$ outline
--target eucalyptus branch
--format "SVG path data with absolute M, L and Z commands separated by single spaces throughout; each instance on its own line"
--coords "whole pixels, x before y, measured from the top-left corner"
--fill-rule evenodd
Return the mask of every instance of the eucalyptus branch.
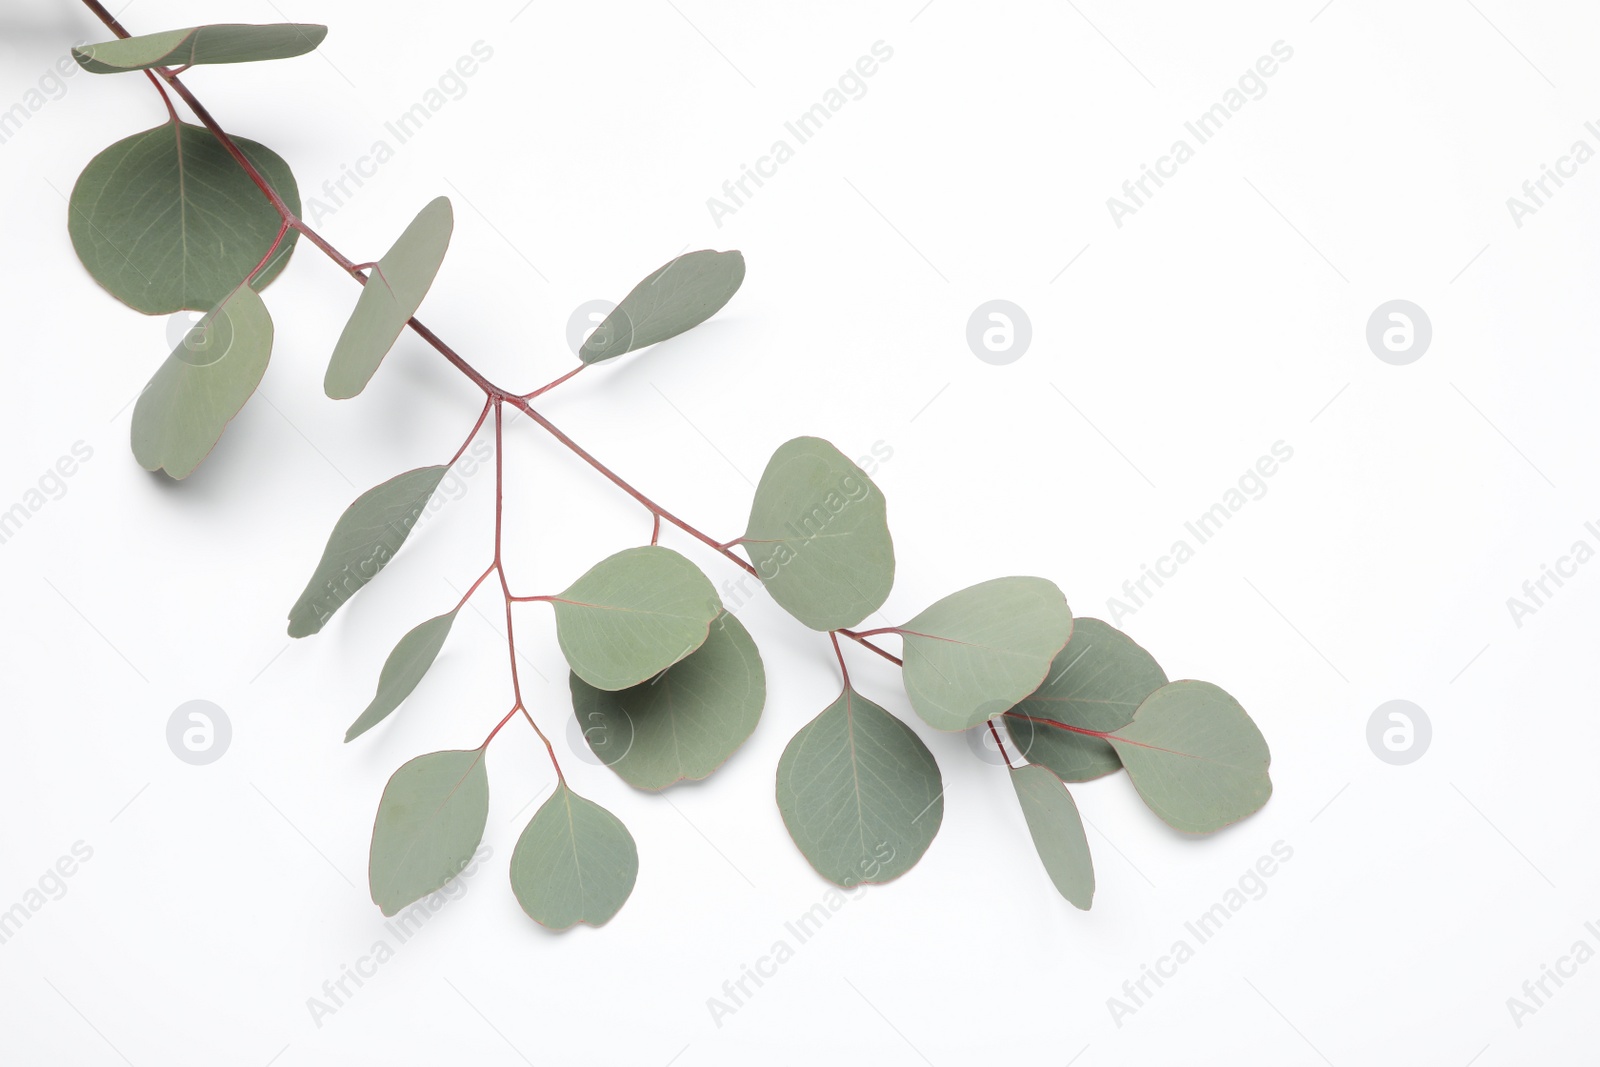
M 520 713 L 546 747 L 557 788 L 522 832 L 510 863 L 511 888 L 530 917 L 555 929 L 608 922 L 632 892 L 638 865 L 633 837 L 612 813 L 574 792 L 521 687 L 515 605 L 549 604 L 585 743 L 625 782 L 651 792 L 711 774 L 754 732 L 766 700 L 766 674 L 758 646 L 698 567 L 659 540 L 670 526 L 756 579 L 792 617 L 828 638 L 842 677 L 841 695 L 794 736 L 776 767 L 777 802 L 791 836 L 816 871 L 841 886 L 896 879 L 919 861 L 942 825 L 944 789 L 938 763 L 916 731 L 854 688 L 841 636 L 899 667 L 910 707 L 935 731 L 986 730 L 1009 776 L 1051 882 L 1076 907 L 1089 907 L 1095 882 L 1082 822 L 1066 785 L 1125 769 L 1152 811 L 1177 829 L 1206 834 L 1257 811 L 1271 794 L 1266 741 L 1236 700 L 1209 682 L 1171 681 L 1145 649 L 1099 619 L 1074 618 L 1059 587 L 1043 577 L 1001 577 L 945 596 L 902 625 L 858 628 L 887 602 L 897 569 L 884 496 L 865 471 L 826 440 L 801 436 L 777 448 L 757 485 L 744 534 L 722 541 L 666 509 L 560 429 L 532 403 L 589 368 L 686 332 L 718 313 L 742 286 L 746 265 L 740 252 L 695 251 L 675 258 L 641 280 L 580 347 L 579 365 L 527 393 L 498 386 L 416 317 L 449 247 L 455 215 L 443 196 L 423 207 L 383 257 L 357 263 L 301 219 L 293 169 L 267 147 L 230 134 L 180 78 L 193 65 L 296 58 L 320 45 L 327 28 L 313 25 L 215 25 L 133 37 L 98 0 L 82 0 L 117 39 L 73 49 L 78 63 L 95 74 L 142 72 L 162 98 L 168 122 L 110 146 L 89 163 L 72 194 L 68 228 L 83 265 L 112 295 L 145 314 L 209 307 L 135 403 L 131 441 L 138 462 L 180 480 L 197 469 L 257 387 L 273 347 L 272 317 L 261 297 L 303 237 L 361 286 L 354 310 L 332 350 L 323 388 L 336 401 L 359 395 L 407 328 L 481 390 L 484 406 L 449 461 L 403 472 L 360 495 L 338 520 L 308 584 L 288 613 L 291 637 L 314 635 L 396 556 L 446 475 L 493 417 L 495 496 L 493 558 L 452 608 L 402 635 L 382 668 L 374 697 L 347 731 L 346 742 L 372 729 L 403 705 L 437 658 L 461 609 L 493 576 L 502 601 L 513 704 L 477 747 L 419 755 L 393 773 L 378 804 L 368 875 L 374 901 L 390 915 L 443 886 L 479 846 L 489 809 L 486 747 Z M 506 409 L 518 411 L 650 514 L 650 542 L 603 558 L 560 592 L 517 596 L 505 568 Z M 898 636 L 901 656 L 872 639 Z M 200 125 L 181 121 L 175 97 Z

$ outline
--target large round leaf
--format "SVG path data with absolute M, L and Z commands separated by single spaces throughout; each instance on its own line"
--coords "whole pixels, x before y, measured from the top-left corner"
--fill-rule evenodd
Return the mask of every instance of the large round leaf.
M 78 256 L 95 280 L 121 301 L 146 314 L 210 310 L 241 284 L 272 246 L 281 225 L 279 214 L 212 133 L 199 126 L 171 122 L 114 143 L 94 158 L 79 177 L 69 201 L 69 232 Z M 298 189 L 288 165 L 269 149 L 243 137 L 233 140 L 295 213 L 300 209 Z M 298 234 L 291 229 L 251 285 L 263 289 L 285 266 Z
M 847 686 L 838 699 L 796 734 L 781 756 L 777 772 L 777 802 L 787 828 L 803 855 L 822 876 L 841 886 L 889 882 L 910 870 L 927 850 L 943 821 L 943 785 L 937 762 L 918 736 L 896 717 Z
M 362 391 L 422 301 L 440 268 L 453 231 L 453 212 L 449 198 L 437 197 L 418 214 L 376 266 L 361 291 L 357 304 L 335 347 L 325 377 L 325 394 L 334 399 L 349 399 Z
M 145 470 L 164 470 L 175 479 L 187 478 L 213 449 L 229 422 L 250 398 L 264 375 L 273 345 L 273 323 L 261 298 L 248 286 L 239 286 L 193 326 L 151 379 L 135 404 L 131 424 L 131 444 L 135 458 Z
M 1169 683 L 1151 694 L 1136 711 L 1133 720 L 1110 737 L 1136 789 L 1152 811 L 1174 828 L 1191 833 L 1210 833 L 1253 813 L 1264 805 L 1273 791 L 1268 772 L 1270 753 L 1263 735 L 1237 701 L 1222 689 L 1208 682 L 1186 680 Z
M 895 564 L 884 497 L 866 474 L 828 441 L 803 436 L 785 443 L 773 454 L 757 487 L 743 544 L 767 590 L 779 604 L 807 626 L 823 631 L 856 625 L 884 604 L 893 585 Z
M 726 611 L 712 624 L 709 636 L 700 648 L 648 682 L 615 692 L 594 688 L 575 674 L 569 676 L 574 712 L 593 751 L 624 780 L 641 789 L 659 790 L 683 779 L 705 779 L 749 737 L 761 716 L 766 690 L 764 669 L 757 647 L 744 626 Z
M 1060 779 L 1045 766 L 1029 765 L 1012 769 L 1011 778 L 1038 854 L 1057 891 L 1081 911 L 1090 909 L 1095 886 L 1092 861 L 1082 821 L 1074 801 Z
M 1010 708 L 1037 689 L 1045 679 L 1053 660 L 1071 636 L 1074 621 L 1062 592 L 1050 581 L 1034 577 L 1006 577 L 981 583 L 945 597 L 896 630 L 904 637 L 904 683 L 914 708 L 929 724 L 940 730 L 963 730 Z
M 745 279 L 745 263 L 740 251 L 699 250 L 676 257 L 641 281 L 586 339 L 578 354 L 585 365 L 600 362 L 673 337 L 709 319 L 730 300 Z
M 1103 739 L 1030 721 L 1020 716 L 1048 719 L 1101 732 L 1115 731 L 1129 722 L 1142 701 L 1167 681 L 1164 671 L 1149 653 L 1120 631 L 1096 618 L 1077 617 L 1068 643 L 1056 657 L 1044 684 L 1005 716 L 1006 727 L 1017 747 L 1029 761 L 1048 767 L 1065 782 L 1087 781 L 1118 770 L 1122 766 L 1112 745 Z
M 448 467 L 437 465 L 406 471 L 362 494 L 349 506 L 336 523 L 310 581 L 289 612 L 288 636 L 300 638 L 320 631 L 342 605 L 383 569 L 409 536 Z
M 327 26 L 312 24 L 215 24 L 137 36 L 73 48 L 72 55 L 86 71 L 102 74 L 141 70 L 165 66 L 174 67 L 259 61 L 294 57 L 313 51 L 327 35 Z
M 404 907 L 438 889 L 456 875 L 472 856 L 482 838 L 488 811 L 488 785 L 483 749 L 440 751 L 416 757 L 397 770 L 386 785 L 375 820 L 369 866 L 371 897 L 386 915 L 394 915 Z
M 677 552 L 656 545 L 626 549 L 598 563 L 561 594 L 549 598 L 555 610 L 558 642 L 573 672 L 597 689 L 616 690 L 639 684 L 692 653 L 706 641 L 711 623 L 722 610 L 714 587 L 696 566 Z
M 604 925 L 619 911 L 634 887 L 639 866 L 635 842 L 626 827 L 608 810 L 574 793 L 562 779 L 551 797 L 542 805 L 519 838 L 510 863 L 510 879 L 515 896 L 525 912 L 543 926 L 562 931 L 581 922 L 596 927 Z

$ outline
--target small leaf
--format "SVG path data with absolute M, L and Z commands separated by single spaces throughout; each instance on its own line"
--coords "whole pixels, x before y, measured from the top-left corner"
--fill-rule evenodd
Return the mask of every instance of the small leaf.
M 685 779 L 704 780 L 751 735 L 760 717 L 766 694 L 765 673 L 759 653 L 745 626 L 725 611 L 712 625 L 704 645 L 648 682 L 618 691 L 599 690 L 572 673 L 570 683 L 574 709 L 584 737 L 598 757 L 628 783 L 645 790 L 659 790 Z
M 914 708 L 929 724 L 940 730 L 964 730 L 1014 706 L 1043 683 L 1053 660 L 1070 638 L 1074 621 L 1063 595 L 1051 581 L 1032 577 L 1007 577 L 981 583 L 943 598 L 897 629 L 904 638 L 904 683 Z
M 208 311 L 244 282 L 276 241 L 282 219 L 216 137 L 202 127 L 171 122 L 116 142 L 96 156 L 80 175 L 69 200 L 69 233 L 77 254 L 94 279 L 120 301 L 145 314 L 165 314 L 183 310 Z M 272 151 L 246 138 L 234 137 L 236 143 L 296 215 L 301 210 L 298 189 L 288 165 Z M 250 285 L 259 292 L 285 267 L 299 233 L 291 229 Z
M 1235 699 L 1209 682 L 1186 680 L 1167 684 L 1150 695 L 1139 707 L 1130 723 L 1110 738 L 1138 791 L 1152 811 L 1174 828 L 1188 833 L 1210 833 L 1254 813 L 1264 805 L 1273 791 L 1268 772 L 1270 753 L 1262 733 Z
M 273 323 L 261 298 L 247 286 L 240 286 L 191 328 L 138 397 L 132 416 L 131 443 L 135 458 L 146 470 L 164 469 L 171 478 L 183 479 L 195 470 L 215 446 L 226 427 L 252 395 L 263 377 L 273 347 Z
M 785 443 L 772 455 L 756 490 L 746 533 L 742 542 L 767 590 L 778 603 L 808 627 L 823 631 L 856 625 L 883 605 L 892 587 L 895 568 L 894 551 L 887 524 L 885 498 L 864 472 L 827 441 L 803 436 Z
M 73 48 L 72 55 L 84 70 L 100 74 L 142 70 L 157 67 L 179 67 L 192 65 L 237 63 L 296 57 L 314 50 L 327 35 L 327 26 L 308 24 L 272 24 L 268 25 L 216 24 L 137 36 Z
M 1005 715 L 1005 726 L 1022 754 L 1031 762 L 1048 767 L 1065 782 L 1087 781 L 1120 770 L 1121 763 L 1109 741 L 1032 722 L 1018 715 L 1047 719 L 1102 732 L 1116 731 L 1129 722 L 1140 703 L 1168 680 L 1161 668 L 1147 652 L 1126 635 L 1097 618 L 1077 617 L 1068 643 L 1056 657 L 1045 684 Z
M 888 712 L 847 686 L 838 699 L 796 734 L 781 756 L 777 772 L 777 802 L 788 831 L 805 857 L 822 876 L 840 886 L 889 882 L 911 869 L 926 851 L 941 826 L 944 806 L 942 778 L 935 759 L 915 732 Z
M 440 751 L 416 757 L 397 770 L 384 789 L 374 825 L 368 874 L 372 899 L 386 915 L 392 916 L 404 907 L 442 887 L 467 864 L 481 840 L 488 813 L 488 785 L 483 749 Z
M 449 199 L 441 196 L 428 204 L 413 220 L 371 273 L 333 352 L 325 378 L 325 394 L 334 399 L 349 399 L 363 390 L 430 289 L 447 250 L 453 230 L 453 212 Z
M 555 611 L 558 641 L 572 671 L 595 688 L 614 691 L 641 683 L 689 655 L 705 642 L 712 622 L 722 610 L 711 582 L 694 564 L 675 551 L 657 546 L 644 546 L 621 551 L 595 565 L 564 592 L 550 599 Z
M 583 364 L 597 363 L 671 338 L 709 319 L 733 297 L 745 277 L 745 264 L 741 252 L 700 250 L 673 259 L 640 282 L 589 336 L 579 351 Z
M 510 864 L 511 887 L 521 907 L 533 920 L 557 932 L 581 923 L 599 927 L 615 916 L 632 892 L 637 876 L 638 858 L 634 840 L 624 825 L 608 810 L 574 793 L 563 780 L 558 782 L 554 793 L 538 810 L 517 841 Z
M 1038 854 L 1057 891 L 1081 911 L 1091 907 L 1095 885 L 1092 861 L 1082 821 L 1074 801 L 1060 779 L 1045 766 L 1029 765 L 1012 769 L 1011 778 Z
M 289 613 L 288 635 L 297 638 L 317 633 L 345 602 L 378 574 L 404 543 L 445 473 L 447 464 L 409 470 L 361 494 L 338 519 L 311 579 Z
M 389 655 L 381 671 L 377 692 L 367 707 L 349 728 L 345 737 L 346 743 L 367 731 L 394 711 L 414 690 L 435 660 L 449 633 L 457 610 L 424 621 L 404 635 Z

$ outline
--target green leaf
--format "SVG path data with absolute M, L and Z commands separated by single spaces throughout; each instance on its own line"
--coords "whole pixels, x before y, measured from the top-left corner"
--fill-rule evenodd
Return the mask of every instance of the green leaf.
M 700 250 L 674 258 L 640 282 L 589 336 L 579 351 L 583 364 L 597 363 L 676 336 L 709 319 L 732 299 L 745 277 L 745 264 L 741 252 Z
M 483 749 L 440 751 L 416 757 L 397 770 L 385 787 L 375 821 L 369 865 L 371 899 L 390 917 L 411 903 L 441 888 L 465 866 L 481 841 L 488 812 L 488 784 Z
M 355 308 L 336 345 L 325 378 L 325 391 L 331 399 L 349 399 L 363 390 L 430 289 L 447 250 L 453 230 L 453 210 L 447 197 L 438 197 L 423 208 L 373 270 L 362 289 Z
M 981 583 L 945 597 L 896 630 L 904 638 L 904 683 L 914 709 L 931 725 L 940 730 L 963 730 L 1010 708 L 1037 689 L 1072 633 L 1073 619 L 1062 592 L 1051 581 L 1033 577 L 1006 577 Z
M 406 633 L 391 652 L 381 671 L 377 692 L 367 707 L 349 728 L 345 737 L 346 743 L 367 731 L 394 711 L 414 690 L 435 660 L 449 633 L 458 609 L 427 620 Z
M 69 200 L 69 233 L 79 258 L 97 282 L 125 304 L 146 314 L 210 310 L 241 284 L 272 247 L 282 222 L 274 208 L 211 132 L 189 124 L 169 123 L 116 142 L 96 156 L 80 175 Z M 236 144 L 296 214 L 301 210 L 298 189 L 288 165 L 270 149 L 244 138 L 234 137 Z M 261 290 L 285 267 L 298 235 L 291 229 L 250 285 Z
M 1088 910 L 1091 906 L 1095 885 L 1092 861 L 1082 821 L 1075 803 L 1062 781 L 1045 766 L 1029 765 L 1012 769 L 1011 778 L 1037 851 L 1052 882 L 1063 897 L 1079 909 Z
M 777 773 L 777 801 L 787 829 L 804 856 L 822 876 L 840 886 L 893 881 L 916 864 L 936 836 L 943 817 L 943 784 L 936 760 L 916 734 L 896 717 L 847 686 L 838 699 L 796 734 L 780 758 Z
M 608 810 L 574 793 L 563 780 L 558 782 L 554 793 L 538 810 L 517 841 L 510 864 L 511 887 L 521 907 L 534 921 L 554 930 L 566 930 L 579 923 L 600 927 L 616 915 L 631 893 L 637 877 L 638 857 L 634 840 L 624 825 Z
M 1142 799 L 1161 818 L 1178 831 L 1208 834 L 1260 810 L 1272 793 L 1268 769 L 1271 754 L 1261 732 L 1234 698 L 1209 682 L 1187 680 L 1168 683 L 1150 695 L 1137 710 L 1132 721 L 1110 738 Z
M 574 708 L 584 737 L 597 756 L 629 784 L 645 790 L 659 790 L 685 779 L 702 780 L 728 759 L 751 734 L 760 717 L 766 694 L 765 673 L 758 649 L 744 626 L 726 611 L 712 624 L 708 638 L 695 652 L 645 683 L 618 691 L 599 690 L 572 673 L 570 685 Z
M 229 423 L 255 391 L 265 372 L 273 344 L 273 323 L 260 296 L 247 286 L 239 286 L 195 324 L 161 366 L 136 401 L 132 417 L 131 442 L 134 458 L 147 470 L 164 469 L 172 478 L 183 479 L 195 470 L 211 451 Z
M 564 592 L 550 599 L 555 611 L 558 641 L 572 671 L 595 688 L 615 691 L 641 683 L 694 652 L 706 641 L 711 623 L 722 610 L 713 585 L 695 565 L 677 552 L 654 545 L 626 549 L 596 564 Z
M 288 635 L 297 638 L 317 633 L 345 602 L 378 574 L 404 543 L 449 466 L 441 465 L 409 470 L 363 493 L 344 512 L 335 525 L 320 560 L 308 584 L 289 612 Z
M 1106 740 L 1027 721 L 1018 714 L 1047 719 L 1101 732 L 1114 732 L 1129 722 L 1140 703 L 1168 680 L 1152 656 L 1130 638 L 1098 618 L 1077 617 L 1068 643 L 1056 657 L 1045 684 L 1009 712 L 1004 720 L 1011 737 L 1028 761 L 1048 767 L 1066 782 L 1088 781 L 1118 770 L 1122 766 L 1114 748 Z
M 72 48 L 72 55 L 86 71 L 101 74 L 144 70 L 148 68 L 248 62 L 296 57 L 314 50 L 327 35 L 327 26 L 308 24 L 274 24 L 268 25 L 216 24 L 144 35 Z
M 883 605 L 893 585 L 895 564 L 893 547 L 886 520 L 885 498 L 863 471 L 826 440 L 804 436 L 785 443 L 772 455 L 757 488 L 743 545 L 772 598 L 804 624 L 822 631 L 854 626 Z

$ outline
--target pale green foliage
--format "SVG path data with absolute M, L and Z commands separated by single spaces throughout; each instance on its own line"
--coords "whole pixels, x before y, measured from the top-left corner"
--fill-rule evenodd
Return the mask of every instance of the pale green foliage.
M 910 869 L 926 851 L 941 826 L 944 806 L 942 777 L 935 759 L 917 735 L 893 715 L 847 686 L 839 698 L 796 734 L 785 749 L 777 769 L 777 800 L 786 826 L 804 856 L 823 877 L 841 886 L 892 881 Z
M 1011 770 L 1010 776 L 1039 856 L 1053 884 L 1061 895 L 1079 909 L 1088 910 L 1091 905 L 1095 886 L 1093 868 L 1083 824 L 1075 803 L 1060 779 L 1046 767 L 1031 764 Z
M 370 703 L 348 730 L 345 737 L 346 743 L 370 729 L 397 708 L 418 685 L 438 655 L 452 627 L 457 611 L 453 611 L 427 620 L 405 634 L 387 659 L 381 672 L 377 691 Z
M 398 769 L 385 787 L 375 819 L 369 866 L 369 880 L 372 899 L 387 916 L 440 888 L 464 867 L 481 841 L 487 817 L 489 793 L 482 749 L 440 751 L 417 757 Z
M 892 587 L 895 570 L 893 547 L 887 524 L 885 498 L 864 472 L 829 442 L 810 436 L 787 441 L 772 456 L 757 487 L 742 544 L 768 591 L 778 603 L 808 627 L 823 631 L 856 625 L 883 605 Z
M 564 780 L 558 781 L 554 794 L 540 807 L 519 838 L 510 863 L 511 889 L 525 912 L 543 926 L 563 931 L 577 924 L 605 925 L 620 909 L 634 888 L 638 869 L 637 849 L 629 831 L 610 811 L 574 793 Z
M 586 364 L 597 363 L 670 338 L 704 322 L 727 304 L 743 282 L 746 267 L 741 252 L 702 250 L 678 256 L 645 278 L 621 301 L 583 343 L 578 356 Z
M 68 229 L 78 255 L 95 280 L 123 303 L 146 314 L 167 314 L 182 310 L 209 311 L 241 284 L 272 247 L 280 228 L 280 217 L 211 132 L 190 124 L 168 123 L 114 143 L 94 158 L 81 174 L 69 199 Z M 300 208 L 297 186 L 287 164 L 270 149 L 241 137 L 233 139 L 294 211 Z M 291 230 L 250 284 L 259 291 L 285 267 L 298 234 Z
M 100 74 L 136 71 L 157 67 L 236 63 L 289 58 L 313 51 L 327 35 L 327 26 L 308 24 L 215 24 L 127 38 L 73 48 L 72 55 L 86 71 Z
M 643 684 L 615 691 L 594 688 L 575 674 L 569 675 L 573 709 L 586 742 L 600 759 L 628 783 L 645 790 L 661 790 L 683 779 L 704 780 L 754 732 L 766 698 L 765 672 L 757 647 L 745 627 L 726 611 L 712 624 L 708 638 L 696 651 Z
M 240 285 L 195 324 L 161 366 L 137 400 L 132 416 L 131 443 L 135 458 L 146 470 L 162 470 L 175 479 L 187 478 L 212 450 L 230 421 L 253 394 L 265 372 L 273 345 L 274 327 L 262 299 L 251 287 Z

